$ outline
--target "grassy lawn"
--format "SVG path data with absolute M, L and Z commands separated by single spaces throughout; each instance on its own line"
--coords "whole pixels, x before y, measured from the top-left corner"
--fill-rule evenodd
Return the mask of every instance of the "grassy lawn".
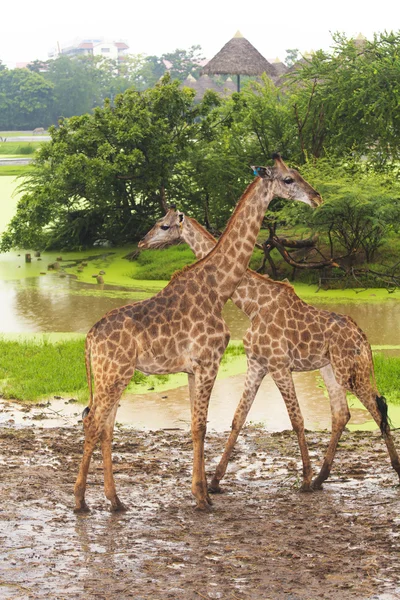
M 0 338 L 0 394 L 5 398 L 15 399 L 25 401 L 35 401 L 56 395 L 67 396 L 73 396 L 86 403 L 88 394 L 84 361 L 84 335 L 70 335 L 60 339 L 56 337 L 38 335 L 28 339 L 10 339 Z M 127 390 L 136 393 L 146 393 L 151 386 L 160 391 L 186 385 L 188 377 L 184 374 L 146 376 L 137 371 Z M 223 358 L 222 364 L 221 375 L 226 376 L 233 374 L 227 366 L 231 363 L 235 373 L 244 372 L 246 363 L 244 355 L 243 345 L 233 341 L 229 346 Z
M 7 177 L 14 178 L 25 173 L 30 169 L 30 165 L 0 165 L 0 177 Z M 2 191 L 1 190 L 1 182 L 0 185 L 0 203 L 3 199 L 1 195 Z M 16 186 L 14 184 L 14 189 Z
M 2 155 L 13 156 L 32 156 L 35 152 L 41 145 L 44 142 L 0 142 L 0 158 Z

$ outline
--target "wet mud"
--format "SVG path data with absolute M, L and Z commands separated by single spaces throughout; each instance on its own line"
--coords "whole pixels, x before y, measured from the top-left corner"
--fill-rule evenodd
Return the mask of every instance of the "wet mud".
M 289 431 L 271 434 L 258 427 L 246 427 L 238 443 L 224 485 L 225 493 L 215 496 L 211 512 L 196 512 L 190 490 L 192 445 L 189 432 L 117 429 L 113 446 L 115 476 L 120 498 L 130 507 L 127 513 L 111 514 L 104 496 L 101 455 L 97 451 L 90 470 L 87 497 L 92 512 L 80 516 L 73 513 L 73 487 L 81 456 L 83 436 L 81 426 L 53 428 L 1 426 L 0 431 L 0 598 L 8 599 L 158 599 L 289 600 L 326 598 L 391 600 L 400 596 L 400 493 L 397 477 L 390 465 L 379 433 L 344 432 L 332 475 L 320 493 L 300 494 L 301 465 L 295 435 Z M 206 455 L 207 472 L 211 475 L 223 448 L 226 433 L 207 434 Z M 321 462 L 329 436 L 328 432 L 307 432 L 315 470 Z M 400 432 L 395 432 L 396 444 L 400 447 Z

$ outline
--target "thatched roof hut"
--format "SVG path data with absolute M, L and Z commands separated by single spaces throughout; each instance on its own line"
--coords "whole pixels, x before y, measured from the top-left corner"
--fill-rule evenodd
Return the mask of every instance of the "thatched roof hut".
M 256 76 L 265 73 L 272 78 L 277 76 L 274 68 L 252 45 L 239 31 L 202 69 L 202 73 L 210 75 L 214 74 L 237 75 L 237 90 L 240 91 L 240 75 Z
M 272 63 L 276 73 L 276 75 L 278 78 L 285 74 L 288 70 L 288 66 L 284 63 L 277 57 Z
M 206 91 L 211 89 L 215 91 L 223 96 L 227 96 L 231 94 L 236 91 L 236 87 L 232 80 L 229 77 L 224 83 L 218 83 L 206 74 L 200 76 L 197 80 L 191 75 L 190 75 L 183 81 L 182 86 L 190 88 L 196 90 L 195 101 L 200 101 L 203 97 Z

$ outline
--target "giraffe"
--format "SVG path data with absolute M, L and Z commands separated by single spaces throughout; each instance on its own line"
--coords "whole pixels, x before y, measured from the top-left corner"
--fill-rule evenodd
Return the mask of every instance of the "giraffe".
M 206 510 L 211 503 L 207 487 L 204 463 L 204 444 L 209 399 L 221 358 L 229 341 L 229 331 L 222 317 L 222 308 L 242 278 L 251 256 L 264 214 L 274 196 L 305 202 L 314 207 L 321 203 L 320 195 L 294 170 L 287 168 L 279 155 L 274 155 L 274 167 L 254 167 L 255 178 L 246 189 L 236 207 L 219 242 L 206 257 L 175 275 L 167 286 L 152 298 L 115 309 L 106 314 L 91 328 L 86 337 L 85 360 L 90 395 L 89 406 L 83 411 L 83 422 L 85 435 L 83 455 L 74 489 L 77 512 L 89 510 L 84 497 L 91 457 L 96 444 L 100 441 L 104 470 L 104 491 L 113 511 L 124 510 L 125 506 L 117 496 L 112 470 L 111 443 L 116 413 L 121 394 L 137 369 L 147 374 L 163 374 L 184 372 L 188 374 L 191 414 L 191 430 L 193 446 L 192 490 L 198 510 Z M 92 374 L 94 382 L 95 395 L 92 388 Z
M 301 488 L 304 492 L 320 489 L 330 473 L 337 445 L 350 416 L 346 398 L 346 390 L 354 393 L 369 411 L 380 427 L 386 443 L 393 467 L 400 477 L 400 462 L 390 433 L 387 417 L 387 408 L 384 398 L 378 395 L 374 375 L 371 349 L 365 335 L 350 317 L 315 308 L 300 299 L 290 284 L 272 280 L 247 268 L 243 278 L 230 298 L 249 318 L 251 323 L 244 337 L 248 366 L 244 391 L 233 419 L 231 432 L 225 450 L 212 480 L 209 490 L 215 493 L 222 491 L 219 484 L 225 473 L 232 450 L 265 374 L 270 373 L 285 402 L 292 426 L 297 435 L 303 466 L 303 480 Z M 292 371 L 307 371 L 319 369 L 327 388 L 331 405 L 332 425 L 331 439 L 320 472 L 312 482 L 312 471 L 304 429 L 304 423 L 294 386 Z M 187 216 L 173 207 L 154 226 L 139 243 L 140 248 L 161 248 L 182 241 L 187 243 L 198 259 L 207 255 L 215 247 L 216 239 L 194 219 Z

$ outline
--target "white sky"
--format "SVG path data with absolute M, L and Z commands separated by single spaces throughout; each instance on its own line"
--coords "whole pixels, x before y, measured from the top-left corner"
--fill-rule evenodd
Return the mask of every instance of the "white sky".
M 116 0 L 112 2 L 104 0 L 68 0 L 64 2 L 52 0 L 7 0 L 1 12 L 0 45 L 0 60 L 12 69 L 19 62 L 48 58 L 48 51 L 59 42 L 63 46 L 77 38 L 103 37 L 109 40 L 123 40 L 127 42 L 132 54 L 142 53 L 159 55 L 179 48 L 188 49 L 191 45 L 200 44 L 207 59 L 211 59 L 238 30 L 268 59 L 279 57 L 284 60 L 287 48 L 297 48 L 302 52 L 319 49 L 328 49 L 331 44 L 331 32 L 341 31 L 350 37 L 361 33 L 370 39 L 374 32 L 386 30 L 400 30 L 400 0 L 383 0 L 376 2 L 365 0 L 290 0 L 272 3 L 254 0 L 248 4 L 242 0 L 198 0 L 194 3 L 183 0 L 148 0 Z

